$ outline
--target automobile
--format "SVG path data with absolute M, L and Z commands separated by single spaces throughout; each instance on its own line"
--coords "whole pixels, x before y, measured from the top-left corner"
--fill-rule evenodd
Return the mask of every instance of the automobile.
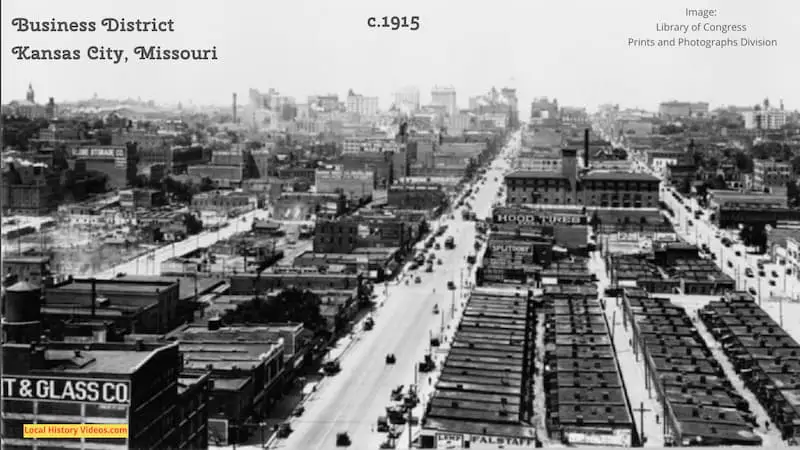
M 439 314 L 439 309 L 438 304 L 435 304 L 432 311 L 434 315 L 437 314 Z
M 387 354 L 385 358 L 385 363 L 389 365 L 391 365 L 395 364 L 396 360 L 396 358 L 394 354 Z
M 776 286 L 776 281 L 774 280 L 769 280 L 769 284 L 772 286 Z
M 455 290 L 456 288 L 456 287 L 453 281 L 448 281 L 447 284 L 447 288 L 450 290 Z
M 688 227 L 689 226 L 693 226 L 693 222 L 690 218 L 687 222 Z
M 759 276 L 761 277 L 765 277 L 766 275 L 765 271 L 759 271 Z
M 746 268 L 745 273 L 747 277 L 751 278 L 755 275 L 754 274 L 751 268 Z
M 437 261 L 437 265 L 442 265 L 443 263 L 442 259 L 438 259 Z
M 756 296 L 757 294 L 755 288 L 751 287 L 748 290 L 748 292 L 752 295 Z
M 342 368 L 339 364 L 339 361 L 328 361 L 322 367 L 322 372 L 326 375 L 334 375 L 341 372 Z
M 289 422 L 285 422 L 279 425 L 277 436 L 278 435 L 279 438 L 285 439 L 286 438 L 292 433 L 293 429 L 292 430 L 291 425 Z
M 433 265 L 434 264 L 430 263 L 426 266 L 425 272 L 429 273 L 433 272 Z
M 434 246 L 435 251 L 436 250 L 440 250 L 441 248 L 441 244 L 437 242 Z
M 785 265 L 786 263 L 787 262 L 783 259 L 778 259 L 778 264 L 781 265 Z
M 418 275 L 414 280 L 415 284 L 419 284 L 421 283 L 421 279 Z
M 764 266 L 762 262 L 758 262 L 757 265 L 757 267 L 761 270 L 765 269 L 764 268 Z
M 300 405 L 292 411 L 292 416 L 297 417 L 301 417 L 305 410 L 304 406 Z
M 736 250 L 735 253 L 736 256 L 738 257 L 742 256 L 741 252 L 738 250 Z

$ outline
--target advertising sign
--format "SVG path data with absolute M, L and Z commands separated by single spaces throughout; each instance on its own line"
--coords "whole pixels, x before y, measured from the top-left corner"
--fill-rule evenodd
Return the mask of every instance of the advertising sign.
M 641 240 L 640 233 L 636 232 L 618 232 L 616 238 L 616 242 L 638 243 Z
M 587 220 L 584 215 L 563 213 L 552 213 L 543 211 L 534 213 L 530 212 L 521 213 L 515 212 L 506 213 L 500 212 L 495 212 L 493 219 L 494 223 L 537 224 L 586 224 Z
M 501 448 L 506 450 L 513 449 L 520 449 L 535 448 L 536 439 L 525 437 L 507 437 L 497 436 L 475 435 L 470 435 L 469 440 L 470 445 L 469 448 L 474 449 L 497 449 Z
M 11 376 L 2 378 L 2 392 L 3 398 L 19 400 L 98 403 L 107 404 L 126 405 L 130 404 L 130 382 L 120 380 L 84 379 L 72 379 L 53 377 L 41 377 L 31 376 L 19 377 Z
M 125 159 L 125 148 L 109 147 L 82 147 L 73 149 L 72 153 L 73 157 L 78 158 L 103 159 Z
M 499 243 L 495 243 L 490 246 L 492 252 L 505 253 L 533 253 L 532 246 L 524 245 L 503 244 Z
M 228 420 L 222 419 L 218 419 L 208 418 L 208 425 L 209 443 L 212 443 L 218 446 L 224 446 L 228 444 L 229 438 L 228 434 L 229 426 Z
M 661 241 L 672 242 L 677 241 L 677 237 L 676 233 L 654 233 L 652 239 L 655 241 Z
M 459 449 L 464 448 L 464 437 L 462 434 L 452 433 L 436 433 L 436 449 Z
M 630 430 L 614 429 L 616 430 L 604 430 L 595 432 L 585 431 L 569 431 L 565 433 L 566 438 L 568 443 L 574 445 L 586 445 L 609 446 L 628 447 L 632 445 L 632 436 Z

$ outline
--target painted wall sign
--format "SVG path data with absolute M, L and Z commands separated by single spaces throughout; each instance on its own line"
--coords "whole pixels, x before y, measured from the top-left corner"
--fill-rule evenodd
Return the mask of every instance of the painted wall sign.
M 505 253 L 532 253 L 533 251 L 531 246 L 516 245 L 496 244 L 492 244 L 490 249 L 494 252 Z
M 462 434 L 452 433 L 436 433 L 436 449 L 460 449 L 464 447 L 464 437 Z
M 575 445 L 589 445 L 610 446 L 629 447 L 632 443 L 632 436 L 630 430 L 625 430 L 617 429 L 610 433 L 598 432 L 568 431 L 565 435 L 568 443 Z
M 531 448 L 535 448 L 535 441 L 533 438 L 519 437 L 485 436 L 487 435 L 471 435 L 469 439 L 470 444 L 470 448 L 497 448 L 510 449 Z
M 78 402 L 116 404 L 130 404 L 130 385 L 129 381 L 90 379 L 71 379 L 52 377 L 2 377 L 2 392 L 4 398 L 22 400 L 34 400 L 68 402 Z
M 538 214 L 512 213 L 505 214 L 503 213 L 495 213 L 492 220 L 496 223 L 536 224 L 585 224 L 587 220 L 585 216 L 577 214 L 569 214 L 547 213 L 543 212 Z
M 101 159 L 124 158 L 126 150 L 124 148 L 102 147 L 90 147 L 88 148 L 82 147 L 73 149 L 72 153 L 75 158 L 92 158 Z

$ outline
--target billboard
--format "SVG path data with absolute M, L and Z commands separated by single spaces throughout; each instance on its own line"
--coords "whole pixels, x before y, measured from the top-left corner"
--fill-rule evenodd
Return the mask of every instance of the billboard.
M 506 211 L 495 211 L 493 215 L 493 222 L 498 224 L 503 223 L 528 224 L 534 225 L 537 224 L 569 224 L 574 225 L 583 224 L 587 224 L 587 220 L 586 215 L 569 213 L 559 213 L 543 211 L 532 211 L 528 212 L 514 211 L 504 212 Z
M 85 159 L 126 159 L 126 148 L 121 146 L 110 146 L 108 147 L 79 147 L 72 149 L 72 155 L 74 158 Z
M 500 436 L 478 435 L 474 434 L 469 436 L 469 448 L 474 449 L 504 449 L 508 450 L 515 449 L 529 449 L 536 448 L 536 441 L 534 438 L 524 437 L 510 437 Z
M 607 446 L 630 447 L 632 444 L 632 433 L 630 429 L 598 430 L 573 430 L 564 432 L 568 444 L 577 445 L 587 445 Z
M 93 403 L 116 405 L 130 405 L 130 382 L 126 380 L 112 380 L 88 378 L 84 379 L 52 377 L 26 376 L 3 376 L 2 381 L 2 396 L 7 399 L 41 401 Z
M 459 449 L 464 448 L 464 437 L 462 434 L 454 433 L 436 433 L 436 449 Z
M 533 254 L 533 245 L 527 245 L 517 244 L 511 243 L 496 242 L 490 244 L 490 249 L 494 254 L 494 252 L 501 253 L 526 253 Z
M 646 240 L 664 242 L 673 242 L 677 241 L 677 235 L 674 233 L 661 233 L 645 231 L 639 231 L 637 232 L 620 232 L 616 233 L 616 237 L 611 239 L 612 241 L 623 242 L 629 242 L 633 243 Z

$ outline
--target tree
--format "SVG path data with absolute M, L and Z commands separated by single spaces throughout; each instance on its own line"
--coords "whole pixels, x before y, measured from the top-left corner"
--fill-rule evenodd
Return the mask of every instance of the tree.
M 742 152 L 737 152 L 735 156 L 736 165 L 740 172 L 747 173 L 753 173 L 753 162 L 752 158 L 748 155 Z
M 598 215 L 596 210 L 595 210 L 591 218 L 589 223 L 593 230 L 597 231 L 598 227 L 601 225 L 601 221 Z
M 682 179 L 680 184 L 679 191 L 684 194 L 687 194 L 691 192 L 691 185 L 692 183 L 689 177 L 686 177 Z
M 190 213 L 186 213 L 184 216 L 184 224 L 187 230 L 187 234 L 192 235 L 197 234 L 201 232 L 203 228 L 203 223 L 194 215 Z
M 321 312 L 321 300 L 317 295 L 307 290 L 291 288 L 283 291 L 276 296 L 267 299 L 257 296 L 251 300 L 239 305 L 236 310 L 227 312 L 223 318 L 224 322 L 229 324 L 246 322 L 255 323 L 286 322 L 301 322 L 308 329 L 317 333 L 324 333 L 327 329 L 327 323 Z
M 750 246 L 755 247 L 757 252 L 762 255 L 766 250 L 768 242 L 768 235 L 766 229 L 766 224 L 762 223 L 756 223 L 750 227 Z
M 200 192 L 205 192 L 210 191 L 216 189 L 216 183 L 209 177 L 203 177 L 201 180 L 199 187 Z

